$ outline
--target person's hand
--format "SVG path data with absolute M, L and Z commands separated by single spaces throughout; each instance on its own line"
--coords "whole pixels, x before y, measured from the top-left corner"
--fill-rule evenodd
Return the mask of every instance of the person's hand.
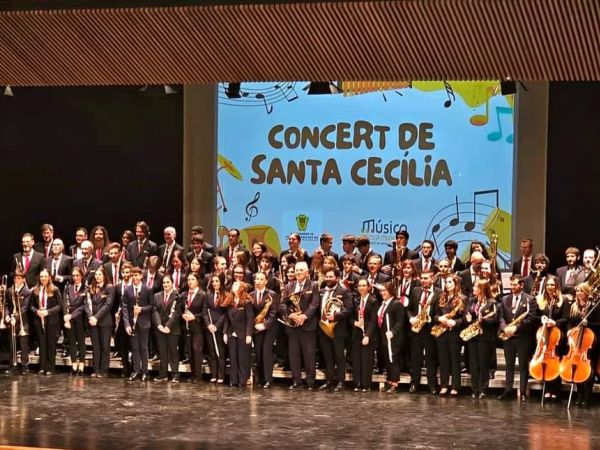
M 228 338 L 227 334 L 224 334 L 223 336 L 223 340 L 226 345 L 228 342 Z
M 89 318 L 89 321 L 88 321 L 91 326 L 96 326 L 97 324 L 97 318 L 94 316 L 93 316 Z
M 208 327 L 207 326 L 209 332 L 214 334 L 217 330 L 217 327 L 213 324 L 209 324 Z
M 132 334 L 132 330 L 131 326 L 127 326 L 126 328 L 126 332 L 130 337 Z
M 391 340 L 393 337 L 394 336 L 392 332 L 390 331 L 386 331 L 385 335 L 388 340 Z
M 363 346 L 368 346 L 369 344 L 369 338 L 368 336 L 364 336 L 361 343 L 362 343 Z
M 163 328 L 163 332 L 166 334 L 169 334 L 170 332 L 170 328 L 168 326 L 164 326 Z
M 255 325 L 255 330 L 256 330 L 260 332 L 265 330 L 266 328 L 264 324 L 260 323 Z
M 250 336 L 246 336 L 245 340 L 246 344 L 246 345 L 250 345 L 252 342 L 252 337 Z
M 139 315 L 142 311 L 142 307 L 140 306 L 134 306 L 133 309 L 134 314 Z
M 413 325 L 417 322 L 417 318 L 415 317 L 413 317 L 409 319 L 410 324 Z

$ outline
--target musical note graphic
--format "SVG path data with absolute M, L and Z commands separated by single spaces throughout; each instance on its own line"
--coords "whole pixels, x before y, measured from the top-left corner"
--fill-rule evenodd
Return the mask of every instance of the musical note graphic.
M 294 101 L 294 100 L 298 99 L 298 94 L 297 94 L 293 85 L 290 85 L 286 86 L 286 90 L 290 90 L 293 92 L 293 96 L 291 97 L 283 90 L 279 84 L 277 84 L 273 87 L 276 89 L 280 89 L 279 90 L 284 96 L 288 102 Z
M 247 216 L 244 220 L 249 221 L 258 215 L 259 210 L 257 206 L 256 205 L 259 200 L 261 195 L 260 192 L 256 192 L 256 193 L 253 199 L 249 202 L 247 204 L 245 208 L 245 213 L 246 211 Z
M 503 134 L 502 123 L 501 119 L 502 115 L 509 115 L 512 120 L 512 115 L 513 111 L 510 107 L 506 107 L 496 106 L 496 117 L 498 125 L 498 130 L 492 132 L 488 134 L 488 140 L 493 142 L 498 141 L 502 138 Z M 506 138 L 506 142 L 513 144 L 514 136 L 511 132 Z
M 226 83 L 220 83 L 218 90 L 218 101 L 220 105 L 224 105 L 240 107 L 264 107 L 269 115 L 273 110 L 273 106 L 277 103 L 284 102 L 288 103 L 298 99 L 298 95 L 295 89 L 296 82 L 278 82 L 271 84 L 264 83 L 263 85 L 252 83 L 242 83 L 240 91 L 241 98 L 228 98 L 226 94 Z
M 267 102 L 264 95 L 261 93 L 259 93 L 254 96 L 258 99 L 260 99 L 263 101 L 267 114 L 271 114 L 273 110 L 273 105 L 271 104 L 267 104 Z
M 498 188 L 493 190 L 475 191 L 473 195 L 473 221 L 469 221 L 465 223 L 464 228 L 465 231 L 472 231 L 475 227 L 476 223 L 477 205 L 477 197 L 489 194 L 495 194 L 495 208 L 498 208 L 499 200 L 499 192 Z
M 489 108 L 490 100 L 494 90 L 493 88 L 487 88 L 486 91 L 488 95 L 486 95 L 485 110 L 485 114 L 476 114 L 470 117 L 470 123 L 475 126 L 483 126 L 487 124 L 489 120 Z
M 449 225 L 453 227 L 457 225 L 460 221 L 460 216 L 458 200 L 458 196 L 456 194 L 455 198 L 456 212 L 456 217 L 452 218 L 449 223 Z
M 450 84 L 446 81 L 444 81 L 444 85 L 446 93 L 449 99 L 445 101 L 444 106 L 445 108 L 449 108 L 456 99 L 454 92 Z

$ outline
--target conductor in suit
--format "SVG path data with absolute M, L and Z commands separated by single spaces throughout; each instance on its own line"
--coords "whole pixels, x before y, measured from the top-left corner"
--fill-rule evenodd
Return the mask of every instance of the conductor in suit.
M 39 278 L 39 274 L 44 267 L 44 255 L 33 250 L 34 240 L 33 234 L 28 233 L 24 233 L 21 240 L 22 247 L 22 251 L 13 255 L 12 262 L 12 266 L 10 276 L 14 277 L 16 269 L 19 268 L 24 275 L 26 283 L 29 288 L 32 288 L 37 285 Z
M 143 221 L 136 222 L 135 230 L 136 240 L 129 243 L 127 247 L 127 252 L 128 258 L 135 267 L 143 268 L 146 258 L 158 254 L 158 245 L 149 239 L 150 233 L 149 227 L 147 223 Z

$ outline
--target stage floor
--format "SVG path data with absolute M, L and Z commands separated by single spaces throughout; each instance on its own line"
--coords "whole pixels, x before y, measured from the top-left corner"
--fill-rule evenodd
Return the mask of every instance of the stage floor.
M 124 448 L 128 450 L 154 448 L 176 449 L 225 448 L 374 448 L 570 448 L 584 449 L 600 447 L 600 405 L 583 410 L 573 406 L 568 414 L 565 401 L 540 407 L 538 393 L 525 404 L 495 400 L 498 390 L 484 400 L 473 400 L 466 394 L 456 399 L 434 397 L 425 391 L 409 395 L 405 388 L 398 395 L 379 392 L 357 393 L 351 392 L 287 391 L 287 383 L 278 383 L 269 391 L 254 386 L 241 389 L 207 384 L 131 383 L 116 377 L 107 379 L 70 378 L 64 374 L 51 376 L 0 376 L 0 444 L 7 445 L 83 449 Z

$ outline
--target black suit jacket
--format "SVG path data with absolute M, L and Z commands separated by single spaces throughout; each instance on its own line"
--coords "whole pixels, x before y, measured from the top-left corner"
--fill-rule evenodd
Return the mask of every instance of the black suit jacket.
M 377 339 L 377 312 L 379 305 L 377 298 L 371 294 L 367 294 L 364 310 L 364 336 L 369 336 L 370 344 Z M 356 338 L 362 339 L 363 335 L 363 331 L 354 325 L 354 322 L 359 321 L 361 296 L 358 295 L 354 297 L 353 306 L 353 312 L 352 317 L 353 321 L 352 325 L 353 335 Z
M 132 262 L 132 264 L 140 268 L 143 268 L 144 261 L 147 255 L 149 257 L 157 254 L 158 250 L 157 244 L 150 240 L 146 238 L 140 252 L 138 248 L 138 242 L 139 241 L 135 240 L 129 243 L 127 247 L 127 255 L 128 259 Z
M 568 266 L 563 266 L 556 269 L 556 274 L 559 279 L 561 290 L 563 294 L 569 294 L 574 296 L 575 292 L 576 285 L 585 281 L 585 274 L 583 266 L 577 266 L 575 270 L 576 274 L 575 275 L 574 283 L 571 285 L 567 285 L 567 278 Z
M 30 306 L 30 301 L 31 291 L 25 286 L 14 295 L 15 286 L 13 285 L 7 292 L 6 297 L 6 301 L 4 314 L 8 316 L 14 316 L 16 323 L 15 331 L 18 333 L 20 329 L 21 318 L 24 331 L 29 332 L 29 326 L 28 313 Z M 16 302 L 18 302 L 18 307 L 16 303 Z
M 96 317 L 97 321 L 97 327 L 112 327 L 113 321 L 111 312 L 115 294 L 113 285 L 104 285 L 100 291 L 94 294 L 90 292 L 90 296 L 92 308 L 91 311 L 87 300 L 84 304 L 85 311 L 88 318 L 92 316 Z
M 82 284 L 77 292 L 74 285 L 70 285 L 64 289 L 63 294 L 63 314 L 71 314 L 71 319 L 74 320 L 80 317 L 84 317 L 85 305 L 86 295 L 85 297 L 84 285 Z
M 118 274 L 117 283 L 114 283 L 113 263 L 110 261 L 103 264 L 103 266 L 107 273 L 109 277 L 110 282 L 114 285 L 115 285 L 121 282 L 121 276 L 120 272 L 122 263 L 120 259 L 117 265 L 117 270 Z
M 44 257 L 43 253 L 36 252 L 34 251 L 31 255 L 29 269 L 25 273 L 25 279 L 27 286 L 31 289 L 39 282 L 39 274 L 44 267 Z M 25 271 L 25 267 L 23 261 L 23 253 L 21 252 L 13 255 L 10 276 L 12 278 L 17 267 L 21 267 Z
M 171 261 L 174 251 L 178 250 L 182 252 L 185 251 L 183 247 L 175 242 L 173 247 L 167 256 L 167 262 L 164 261 L 165 256 L 165 252 L 167 245 L 166 243 L 161 244 L 158 248 L 157 253 L 160 259 L 160 265 L 169 268 L 171 265 Z
M 153 276 L 154 276 L 153 282 L 151 287 L 153 294 L 155 294 L 162 290 L 162 283 L 164 276 L 158 272 L 155 272 Z M 142 282 L 146 285 L 147 285 L 149 275 L 147 271 L 146 271 L 143 276 Z
M 437 266 L 438 261 L 434 258 L 430 258 L 430 265 L 429 270 L 433 272 L 434 274 L 438 272 L 440 270 Z M 416 266 L 420 274 L 423 270 L 423 258 L 419 257 L 416 262 Z
M 470 267 L 456 274 L 461 278 L 461 286 L 462 292 L 467 298 L 471 297 L 473 289 L 473 284 L 471 276 Z
M 203 324 L 205 305 L 207 301 L 207 296 L 206 292 L 199 288 L 195 295 L 191 299 L 191 303 L 188 304 L 189 292 L 180 294 L 183 304 L 184 312 L 186 308 L 195 316 L 195 320 L 188 322 L 187 328 L 194 334 L 202 333 L 204 327 Z
M 136 326 L 142 329 L 150 328 L 152 311 L 154 306 L 154 300 L 152 290 L 148 288 L 142 282 L 139 294 L 139 304 L 142 308 L 142 310 L 138 316 Z M 125 288 L 125 295 L 123 299 L 122 310 L 122 319 L 126 329 L 129 326 L 133 327 L 133 320 L 134 316 L 133 312 L 133 308 L 136 303 L 133 284 Z
M 215 299 L 215 295 L 211 292 L 206 293 L 205 301 L 203 306 L 202 315 L 205 325 L 207 326 L 211 324 L 215 325 L 218 331 L 222 331 L 224 323 L 225 317 L 225 311 L 221 306 L 216 306 Z
M 59 290 L 55 289 L 54 293 L 47 297 L 46 309 L 49 313 L 45 318 L 45 324 L 59 324 L 62 320 L 62 296 Z M 29 310 L 30 310 L 33 316 L 33 320 L 38 323 L 42 320 L 37 315 L 38 310 L 41 308 L 39 294 L 36 287 L 32 292 L 30 296 Z
M 170 330 L 170 334 L 176 336 L 181 334 L 181 315 L 184 310 L 182 300 L 176 291 L 172 290 L 167 299 L 167 303 L 165 305 L 165 295 L 164 291 L 159 292 L 154 295 L 153 324 L 156 328 L 160 325 L 168 327 Z
M 262 301 L 259 305 L 258 300 L 258 294 L 255 289 L 250 295 L 252 301 L 252 305 L 254 309 L 254 315 L 255 317 L 259 315 L 263 309 L 270 296 L 271 300 L 271 303 L 263 323 L 266 329 L 271 329 L 276 322 L 277 318 L 277 314 L 279 306 L 279 297 L 275 291 L 267 289 L 264 290 Z
M 512 293 L 503 297 L 501 301 L 499 315 L 499 330 L 501 331 L 508 326 L 511 322 L 522 314 L 526 312 L 528 313 L 524 320 L 519 324 L 517 326 L 517 333 L 520 335 L 527 335 L 529 339 L 535 332 L 535 326 L 538 313 L 537 303 L 534 297 L 522 291 L 519 297 L 519 303 L 515 312 L 513 315 L 512 308 L 513 295 Z
M 227 262 L 228 267 L 231 263 L 230 258 L 230 246 L 226 246 L 218 251 L 218 255 L 224 257 Z M 249 262 L 250 258 L 250 253 L 244 246 L 240 245 L 238 245 L 235 250 L 238 251 L 242 251 L 246 254 L 246 258 Z
M 96 259 L 92 258 L 88 264 L 87 271 L 84 268 L 84 260 L 82 259 L 75 260 L 72 267 L 79 267 L 83 271 L 85 280 L 89 284 L 91 284 L 94 278 L 94 273 L 98 268 L 102 266 L 102 262 Z
M 394 261 L 394 251 L 393 249 L 386 252 L 385 251 L 383 265 L 389 265 L 393 263 Z M 412 250 L 408 249 L 405 253 L 402 258 L 402 261 L 409 259 L 411 259 L 415 260 L 419 258 L 419 254 Z
M 69 256 L 63 254 L 60 258 L 58 264 L 56 275 L 61 276 L 63 280 L 59 282 L 54 278 L 52 270 L 53 262 L 53 257 L 49 258 L 45 260 L 45 267 L 48 271 L 53 277 L 53 283 L 58 286 L 62 289 L 66 283 L 71 281 L 71 273 L 73 266 L 73 258 Z
M 330 298 L 338 297 L 342 302 L 342 306 L 340 311 L 334 314 L 334 321 L 336 325 L 334 329 L 334 338 L 342 338 L 348 335 L 348 320 L 352 317 L 353 307 L 352 296 L 349 290 L 339 284 L 337 284 L 332 293 Z M 324 306 L 323 303 L 324 297 L 326 290 L 324 289 L 320 292 L 319 305 L 319 318 L 321 319 L 320 314 Z
M 319 318 L 316 313 L 319 307 L 319 293 L 317 283 L 306 279 L 302 289 L 299 293 L 300 297 L 300 307 L 302 314 L 306 315 L 307 319 L 300 328 L 304 331 L 316 331 Z M 282 296 L 280 307 L 280 313 L 283 317 L 287 317 L 291 303 L 289 299 L 290 295 L 296 292 L 299 283 L 295 281 L 287 285 Z M 290 327 L 286 327 L 286 331 L 291 331 Z
M 33 246 L 33 250 L 36 252 L 41 253 L 44 258 L 49 257 L 51 257 L 51 246 L 53 241 L 51 241 L 47 248 L 44 242 L 35 242 Z
M 428 323 L 427 322 L 420 332 L 425 332 L 430 333 L 435 313 L 435 307 L 436 303 L 439 303 L 439 298 L 442 293 L 442 291 L 434 286 L 429 287 L 429 295 L 426 301 L 430 302 L 429 315 L 432 319 L 432 321 Z M 423 286 L 419 286 L 413 289 L 409 298 L 409 304 L 407 308 L 407 314 L 409 319 L 418 315 L 421 298 L 424 290 Z
M 453 273 L 457 273 L 465 269 L 466 269 L 466 264 L 457 256 L 454 260 L 453 264 L 450 268 Z
M 204 276 L 208 273 L 213 270 L 213 255 L 205 250 L 200 254 L 200 261 L 202 266 L 201 269 L 201 275 Z M 195 258 L 195 254 L 193 251 L 188 253 L 186 257 L 189 264 Z
M 385 310 L 380 327 L 378 322 L 379 338 L 382 345 L 387 346 L 387 338 L 385 334 L 388 330 L 388 320 L 389 322 L 389 330 L 393 333 L 393 337 L 391 340 L 392 353 L 395 355 L 399 350 L 404 339 L 404 334 L 406 318 L 406 309 L 399 303 L 397 299 L 393 298 Z M 385 349 L 384 354 L 387 362 L 389 355 Z M 379 307 L 375 312 L 378 313 Z

